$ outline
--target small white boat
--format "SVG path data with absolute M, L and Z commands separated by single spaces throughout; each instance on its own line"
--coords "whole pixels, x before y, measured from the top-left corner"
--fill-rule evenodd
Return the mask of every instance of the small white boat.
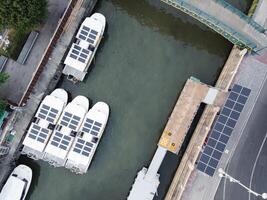
M 106 22 L 105 16 L 99 13 L 94 13 L 91 17 L 87 17 L 82 23 L 76 36 L 76 41 L 72 45 L 64 62 L 65 66 L 63 70 L 63 74 L 67 75 L 69 80 L 75 82 L 79 81 L 83 81 L 84 78 L 93 59 L 102 38 L 104 33 Z
M 63 89 L 55 89 L 51 94 L 46 96 L 41 103 L 35 115 L 34 121 L 32 122 L 25 138 L 23 142 L 24 148 L 23 146 L 22 154 L 26 154 L 29 157 L 36 160 L 43 158 L 43 152 L 46 145 L 56 124 L 57 123 L 62 112 L 67 103 L 68 99 L 67 92 Z
M 109 115 L 109 107 L 106 103 L 102 102 L 97 102 L 89 111 L 86 115 L 82 125 L 76 138 L 75 137 L 74 143 L 68 155 L 65 167 L 78 174 L 86 173 L 94 155 L 101 137 L 104 131 Z
M 44 154 L 43 160 L 49 162 L 53 166 L 57 167 L 64 166 L 67 158 L 67 154 L 71 147 L 74 139 L 75 138 L 85 116 L 88 111 L 89 107 L 89 101 L 86 97 L 82 96 L 77 96 L 65 107 L 57 125 L 56 126 L 50 139 L 45 149 Z
M 9 177 L 7 181 L 3 187 L 0 194 L 0 200 L 24 200 L 27 194 L 31 183 L 32 177 L 32 170 L 28 166 L 22 165 L 18 165 L 13 171 Z

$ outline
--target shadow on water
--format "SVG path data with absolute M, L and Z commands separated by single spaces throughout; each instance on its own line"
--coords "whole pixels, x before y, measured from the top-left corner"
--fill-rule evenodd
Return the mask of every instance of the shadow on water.
M 33 176 L 32 177 L 32 181 L 30 186 L 29 191 L 27 195 L 25 200 L 30 200 L 30 198 L 33 192 L 37 187 L 38 186 L 38 182 L 40 174 L 40 165 L 36 162 L 35 162 L 31 159 L 24 155 L 21 155 L 18 161 L 18 165 L 21 164 L 22 164 L 26 165 L 32 169 Z
M 153 198 L 155 199 L 152 200 L 159 200 L 164 199 L 164 197 L 168 191 L 168 188 L 171 183 L 172 179 L 174 176 L 177 169 L 177 167 L 181 160 L 183 155 L 184 154 L 192 136 L 197 125 L 205 108 L 205 104 L 201 103 L 199 108 L 188 131 L 186 135 L 186 137 L 180 150 L 178 155 L 174 154 L 170 152 L 167 153 L 165 158 L 159 170 L 159 173 L 163 175 L 161 176 L 160 177 L 160 184 L 158 189 L 158 193 L 159 195 Z M 169 171 L 169 173 L 163 173 L 167 171 Z
M 139 0 L 134 1 L 128 0 L 120 1 L 122 0 L 113 0 L 112 3 L 117 7 L 109 7 L 104 11 L 108 16 L 110 22 L 113 15 L 116 15 L 117 9 L 119 9 L 127 12 L 127 14 L 133 17 L 141 23 L 141 24 L 149 27 L 156 31 L 174 38 L 175 40 L 183 42 L 187 46 L 193 46 L 200 50 L 205 50 L 212 54 L 215 54 L 220 56 L 224 56 L 230 52 L 225 52 L 225 49 L 221 49 L 219 45 L 214 45 L 214 42 L 219 43 L 227 43 L 229 49 L 232 46 L 227 40 L 220 36 L 218 38 L 218 34 L 196 20 L 184 13 L 164 3 L 159 0 L 154 1 L 150 0 L 149 1 Z M 102 6 L 103 1 L 100 1 L 97 5 L 96 10 Z M 142 9 L 139 9 L 141 5 Z M 202 39 L 199 39 L 200 35 Z

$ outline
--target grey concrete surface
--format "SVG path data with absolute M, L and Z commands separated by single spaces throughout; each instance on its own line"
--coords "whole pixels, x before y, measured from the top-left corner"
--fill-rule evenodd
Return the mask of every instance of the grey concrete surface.
M 24 65 L 22 65 L 11 59 L 9 59 L 5 67 L 4 72 L 9 73 L 10 77 L 6 83 L 1 86 L 0 95 L 1 98 L 6 99 L 13 103 L 18 104 L 24 93 L 32 77 L 33 72 L 35 71 L 48 44 L 58 24 L 60 18 L 66 8 L 69 1 L 53 0 L 48 0 L 48 16 L 45 24 L 44 24 L 39 32 L 40 33 L 37 39 L 35 44 L 32 49 L 26 62 Z
M 267 72 L 267 65 L 259 61 L 257 57 L 251 56 L 247 56 L 242 62 L 239 70 L 233 82 L 249 88 L 252 90 L 249 98 L 245 106 L 235 127 L 226 147 L 226 149 L 221 159 L 217 169 L 226 167 L 228 162 L 232 157 L 238 144 L 238 141 L 242 141 L 244 139 L 243 132 L 247 124 L 251 120 L 250 116 L 257 104 L 257 100 L 261 94 L 262 88 L 266 84 Z M 215 195 L 221 179 L 218 175 L 217 171 L 212 178 L 203 173 L 197 170 L 195 170 L 192 174 L 188 183 L 185 191 L 183 195 L 182 199 L 187 200 L 213 200 Z M 215 200 L 223 199 L 219 198 Z M 237 197 L 236 200 L 240 200 Z
M 224 26 L 229 28 L 235 32 L 240 34 L 245 37 L 242 37 L 243 40 L 246 39 L 256 44 L 257 45 L 256 49 L 259 49 L 266 46 L 267 44 L 267 36 L 263 33 L 262 33 L 257 30 L 242 17 L 242 19 L 239 14 L 234 13 L 229 9 L 223 5 L 213 0 L 184 0 L 185 3 L 189 4 L 192 8 L 192 10 L 196 9 L 200 10 L 203 14 L 204 15 L 209 15 L 211 20 L 215 19 L 218 21 L 213 23 L 213 24 L 217 25 L 217 22 L 224 24 Z M 227 38 L 224 34 L 220 33 L 223 36 L 227 39 Z M 173 3 L 177 2 L 174 0 L 172 0 Z M 261 18 L 262 21 L 265 18 Z
M 267 164 L 267 144 L 266 140 L 267 132 L 267 82 L 265 82 L 261 90 L 261 92 L 247 123 L 242 134 L 242 137 L 239 142 L 236 149 L 231 158 L 226 169 L 227 173 L 240 181 L 247 186 L 251 186 L 253 190 L 259 193 L 267 192 L 267 184 L 266 180 L 267 172 L 266 168 Z M 228 182 L 229 180 L 222 179 L 219 188 L 215 197 L 215 200 L 219 200 L 223 199 L 228 200 L 244 199 L 248 199 L 249 193 L 237 184 Z M 251 195 L 252 200 L 258 199 L 255 196 Z M 253 77 L 250 78 L 253 80 Z

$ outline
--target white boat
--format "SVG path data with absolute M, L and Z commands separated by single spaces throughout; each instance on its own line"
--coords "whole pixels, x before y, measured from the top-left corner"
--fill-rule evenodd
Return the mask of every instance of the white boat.
M 32 122 L 25 138 L 23 142 L 24 148 L 23 146 L 22 154 L 26 154 L 29 157 L 35 159 L 42 159 L 44 153 L 43 152 L 47 143 L 56 124 L 57 123 L 62 112 L 67 103 L 68 97 L 67 92 L 62 89 L 56 89 L 49 95 L 47 95 L 41 103 L 35 115 L 34 121 Z
M 7 180 L 7 181 L 3 187 L 0 194 L 0 200 L 24 200 L 27 194 L 31 183 L 32 177 L 32 170 L 28 166 L 22 165 L 18 165 L 13 171 Z
M 105 16 L 99 13 L 94 13 L 91 17 L 87 17 L 82 23 L 76 36 L 76 41 L 72 45 L 64 62 L 65 66 L 63 70 L 63 74 L 67 75 L 69 80 L 75 82 L 79 81 L 83 81 L 84 78 L 93 59 L 102 38 L 104 33 L 106 21 Z
M 64 166 L 67 158 L 67 154 L 71 147 L 74 139 L 76 136 L 78 131 L 89 108 L 89 101 L 86 97 L 82 96 L 77 96 L 65 107 L 57 125 L 56 126 L 48 143 L 45 149 L 44 154 L 43 160 L 56 167 Z
M 71 149 L 67 157 L 67 161 L 65 167 L 78 174 L 86 173 L 94 155 L 101 137 L 104 131 L 109 115 L 109 107 L 106 103 L 102 102 L 97 102 L 89 111 L 86 115 L 82 125 Z

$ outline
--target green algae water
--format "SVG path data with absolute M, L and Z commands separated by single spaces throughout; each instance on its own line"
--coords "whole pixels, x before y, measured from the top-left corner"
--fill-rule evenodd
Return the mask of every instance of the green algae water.
M 157 147 L 157 143 L 174 105 L 185 82 L 189 77 L 193 76 L 208 84 L 214 83 L 231 49 L 231 44 L 223 38 L 188 16 L 158 1 L 146 0 L 112 0 L 108 1 L 100 0 L 95 10 L 104 14 L 107 20 L 107 25 L 104 37 L 98 50 L 95 61 L 91 68 L 85 81 L 76 85 L 68 82 L 64 76 L 58 86 L 65 89 L 74 97 L 81 94 L 91 99 L 91 105 L 99 101 L 106 101 L 110 106 L 110 118 L 96 153 L 87 174 L 83 175 L 76 175 L 63 168 L 54 168 L 41 161 L 33 161 L 23 157 L 18 161 L 29 165 L 33 170 L 33 180 L 28 197 L 31 200 L 121 200 L 126 199 L 137 172 L 144 166 L 148 166 Z M 161 179 L 157 200 L 163 199 L 179 161 L 179 156 L 168 153 L 160 170 Z M 249 2 L 236 0 L 237 5 L 242 2 L 242 9 L 246 9 Z

